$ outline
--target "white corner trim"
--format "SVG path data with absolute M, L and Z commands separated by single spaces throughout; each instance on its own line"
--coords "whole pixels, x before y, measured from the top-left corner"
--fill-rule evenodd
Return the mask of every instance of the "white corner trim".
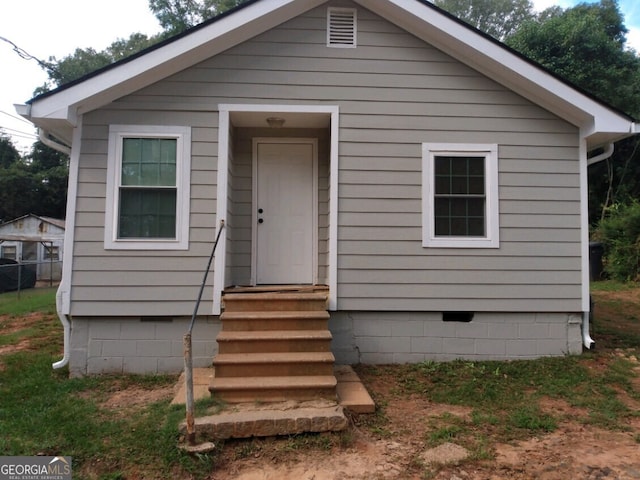
M 498 181 L 498 144 L 434 143 L 422 143 L 422 247 L 452 248 L 499 248 L 499 201 L 498 194 L 499 190 Z M 435 191 L 435 184 L 433 170 L 434 157 L 438 154 L 460 156 L 477 154 L 485 156 L 485 205 L 486 237 L 466 237 L 456 236 L 444 237 L 435 235 L 435 221 L 433 196 Z
M 336 106 L 331 113 L 330 136 L 330 154 L 329 203 L 329 240 L 328 247 L 329 269 L 328 273 L 329 293 L 328 307 L 330 311 L 337 311 L 339 306 L 337 274 L 338 270 L 338 223 L 339 201 L 339 147 L 340 143 L 339 138 L 340 124 L 339 108 Z
M 217 183 L 216 190 L 216 222 L 218 226 L 216 230 L 220 229 L 220 220 L 225 220 L 226 225 L 226 216 L 228 209 L 228 183 L 230 124 L 229 116 L 230 110 L 219 108 L 218 133 Z M 212 315 L 220 315 L 222 308 L 222 293 L 225 287 L 226 257 L 226 246 L 228 234 L 228 228 L 220 238 L 217 251 L 214 260 L 213 308 Z
M 590 273 L 589 250 L 589 221 L 588 198 L 588 153 L 586 140 L 582 139 L 579 146 L 579 157 L 580 197 L 581 253 L 581 303 L 583 312 L 590 312 Z
M 104 246 L 105 250 L 189 250 L 189 239 L 191 164 L 191 127 L 183 126 L 129 125 L 109 125 L 107 178 L 105 212 Z M 177 142 L 177 155 L 179 160 L 177 165 L 176 180 L 177 197 L 176 202 L 176 239 L 117 239 L 118 212 L 116 207 L 119 184 L 118 178 L 122 156 L 122 139 L 131 137 L 156 138 L 175 138 Z
M 61 281 L 58 289 L 57 297 L 60 301 L 59 312 L 64 315 L 69 315 L 71 310 L 71 290 L 72 282 L 76 215 L 79 172 L 79 166 L 82 135 L 83 118 L 80 115 L 77 125 L 73 131 L 73 140 L 70 158 L 68 187 L 66 207 L 66 211 L 64 245 L 63 250 L 64 252 Z

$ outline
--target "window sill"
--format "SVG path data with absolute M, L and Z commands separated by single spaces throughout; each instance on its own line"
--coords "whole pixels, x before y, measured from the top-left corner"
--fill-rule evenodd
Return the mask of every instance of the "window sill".
M 170 240 L 161 239 L 157 240 L 147 239 L 142 239 L 140 240 L 122 240 L 106 241 L 104 245 L 104 250 L 188 250 L 188 241 Z
M 472 238 L 450 237 L 440 237 L 436 238 L 423 239 L 423 247 L 428 248 L 499 248 L 499 240 L 490 238 Z

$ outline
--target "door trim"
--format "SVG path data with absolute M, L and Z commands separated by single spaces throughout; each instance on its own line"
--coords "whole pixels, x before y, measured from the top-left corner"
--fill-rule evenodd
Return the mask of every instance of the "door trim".
M 317 116 L 327 116 L 330 120 L 330 143 L 329 156 L 330 160 L 329 185 L 329 210 L 328 269 L 327 273 L 329 288 L 328 310 L 337 311 L 339 306 L 337 274 L 338 252 L 338 218 L 339 198 L 338 191 L 339 183 L 340 107 L 335 105 L 254 104 L 231 104 L 219 103 L 218 107 L 217 158 L 217 181 L 214 189 L 216 201 L 216 235 L 222 227 L 221 220 L 226 220 L 229 213 L 228 183 L 229 179 L 229 168 L 233 151 L 231 116 L 235 113 L 254 112 L 274 115 L 289 113 Z M 228 233 L 221 235 L 214 261 L 213 282 L 213 298 L 211 314 L 220 315 L 222 308 L 222 295 L 225 285 L 227 260 L 226 249 Z
M 252 144 L 252 232 L 251 255 L 251 274 L 250 278 L 251 284 L 255 286 L 257 283 L 257 228 L 258 216 L 257 211 L 258 207 L 257 203 L 258 169 L 258 144 L 307 144 L 312 146 L 312 241 L 312 284 L 318 283 L 318 140 L 315 138 L 291 137 L 278 138 L 268 137 L 254 137 Z

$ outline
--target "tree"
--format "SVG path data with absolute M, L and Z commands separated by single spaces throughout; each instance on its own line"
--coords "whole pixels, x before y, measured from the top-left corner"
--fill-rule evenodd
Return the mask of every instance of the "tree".
M 583 4 L 564 10 L 557 8 L 543 12 L 539 20 L 528 21 L 515 33 L 507 39 L 507 44 L 576 85 L 616 107 L 633 115 L 640 114 L 640 60 L 634 51 L 625 49 L 626 36 L 627 30 L 616 0 L 601 0 L 600 3 Z
M 0 220 L 5 221 L 31 213 L 58 218 L 64 218 L 65 214 L 68 173 L 68 157 L 63 154 L 52 149 L 40 142 L 36 142 L 33 146 L 30 154 L 26 158 L 21 157 L 8 139 L 0 138 Z
M 68 177 L 68 156 L 49 147 L 39 141 L 32 146 L 31 152 L 27 159 L 30 167 L 30 171 L 34 178 L 34 194 L 38 205 L 33 211 L 41 215 L 57 218 L 65 218 Z
M 542 13 L 537 20 L 527 22 L 506 41 L 511 46 L 584 90 L 635 117 L 640 116 L 640 60 L 635 51 L 625 48 L 627 30 L 616 0 L 601 0 L 598 4 L 581 4 L 565 10 L 555 7 Z M 640 196 L 640 151 L 636 138 L 629 138 L 617 144 L 614 156 L 610 160 L 593 165 L 589 170 L 590 188 L 590 219 L 594 224 L 601 220 L 610 206 L 620 203 L 626 203 Z
M 535 18 L 532 4 L 530 0 L 434 0 L 434 4 L 497 39 L 502 40 L 514 33 L 522 24 Z
M 222 13 L 241 4 L 248 0 L 149 0 L 149 7 L 159 21 L 166 34 L 173 35 L 180 33 L 206 20 Z
M 6 167 L 0 169 L 0 220 L 7 221 L 12 219 L 34 211 L 36 196 L 34 193 L 36 187 L 34 178 L 29 169 L 28 165 L 19 157 L 18 160 Z
M 103 51 L 97 51 L 93 48 L 79 49 L 59 60 L 51 56 L 45 66 L 50 82 L 36 90 L 36 94 L 44 93 L 54 87 L 60 86 L 82 77 L 90 73 L 136 53 L 158 42 L 161 38 L 157 36 L 148 37 L 140 33 L 134 33 L 127 39 L 118 39 Z
M 10 137 L 2 135 L 0 131 L 0 169 L 8 167 L 20 159 L 20 155 L 18 151 L 13 144 Z

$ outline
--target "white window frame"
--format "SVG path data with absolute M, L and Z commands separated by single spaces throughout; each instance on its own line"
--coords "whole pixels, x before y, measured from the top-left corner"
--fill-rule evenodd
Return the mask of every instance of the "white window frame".
M 189 241 L 190 189 L 191 137 L 191 128 L 184 126 L 117 125 L 110 125 L 109 130 L 108 156 L 104 248 L 108 250 L 187 250 Z M 117 238 L 118 226 L 119 198 L 122 158 L 122 147 L 124 138 L 151 138 L 176 139 L 176 191 L 176 237 L 171 239 L 163 238 L 131 238 L 121 239 Z
M 422 221 L 423 247 L 458 248 L 499 248 L 499 211 L 498 188 L 498 144 L 464 144 L 442 143 L 422 143 Z M 436 156 L 482 156 L 485 160 L 485 229 L 486 235 L 482 237 L 466 236 L 435 236 L 435 188 L 434 161 Z

